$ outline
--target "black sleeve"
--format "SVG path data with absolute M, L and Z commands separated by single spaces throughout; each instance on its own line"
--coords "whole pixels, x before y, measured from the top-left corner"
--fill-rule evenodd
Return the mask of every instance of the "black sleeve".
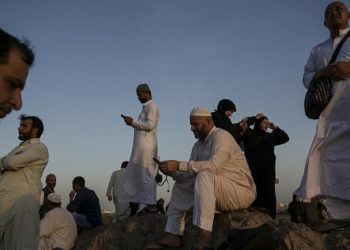
M 252 117 L 248 117 L 247 123 L 249 127 L 250 126 L 253 125 L 256 121 L 257 120 L 255 116 L 251 116 Z
M 275 145 L 280 145 L 285 143 L 289 141 L 289 137 L 286 132 L 281 129 L 278 127 L 277 127 L 273 130 L 272 134 L 273 133 L 275 137 Z

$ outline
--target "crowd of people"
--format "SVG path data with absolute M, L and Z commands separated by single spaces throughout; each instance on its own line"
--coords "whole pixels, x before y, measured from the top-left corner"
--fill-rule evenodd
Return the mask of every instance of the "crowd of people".
M 188 116 L 192 132 L 197 140 L 194 144 L 188 161 L 168 160 L 158 162 L 157 127 L 160 117 L 158 108 L 153 100 L 150 86 L 144 83 L 137 86 L 136 93 L 143 108 L 137 119 L 121 114 L 125 124 L 134 129 L 134 143 L 129 161 L 122 163 L 121 169 L 112 174 L 106 195 L 115 205 L 116 222 L 129 216 L 151 214 L 167 214 L 167 220 L 164 237 L 148 244 L 147 249 L 157 249 L 181 246 L 181 237 L 185 231 L 185 215 L 192 210 L 192 223 L 201 230 L 193 249 L 214 249 L 211 234 L 215 213 L 248 208 L 265 212 L 276 219 L 276 196 L 275 192 L 276 164 L 275 147 L 289 141 L 288 134 L 262 113 L 242 118 L 238 123 L 232 123 L 230 118 L 236 110 L 234 102 L 229 99 L 221 99 L 215 111 L 211 112 L 205 107 L 194 107 Z M 85 186 L 85 179 L 80 175 L 72 180 L 72 190 L 69 194 L 69 203 L 65 209 L 61 208 L 62 196 L 55 192 L 56 177 L 53 173 L 46 176 L 46 187 L 42 189 L 41 178 L 49 159 L 48 149 L 40 140 L 45 128 L 42 121 L 38 116 L 21 115 L 17 138 L 22 142 L 6 155 L 0 158 L 0 249 L 69 249 L 73 247 L 76 238 L 81 230 L 102 225 L 102 218 L 99 200 L 95 192 Z M 303 202 L 311 198 L 319 200 L 319 214 L 326 222 L 328 217 L 339 219 L 350 218 L 349 174 L 347 167 L 350 161 L 347 151 L 349 130 L 350 60 L 350 41 L 345 41 L 335 64 L 327 64 L 336 46 L 349 31 L 348 22 L 350 16 L 346 5 L 341 2 L 333 2 L 325 9 L 324 22 L 330 33 L 330 38 L 313 49 L 305 67 L 303 82 L 307 89 L 313 81 L 325 76 L 333 80 L 333 97 L 319 118 L 315 138 L 311 146 L 304 173 L 300 186 L 295 192 L 289 209 L 292 221 L 299 223 L 303 221 L 304 208 Z M 13 110 L 19 110 L 22 105 L 21 92 L 24 88 L 29 70 L 33 63 L 35 56 L 27 41 L 22 41 L 0 29 L 0 118 L 2 119 Z M 167 211 L 164 210 L 164 199 L 157 200 L 157 184 L 155 178 L 159 169 L 164 175 L 172 177 L 175 181 Z

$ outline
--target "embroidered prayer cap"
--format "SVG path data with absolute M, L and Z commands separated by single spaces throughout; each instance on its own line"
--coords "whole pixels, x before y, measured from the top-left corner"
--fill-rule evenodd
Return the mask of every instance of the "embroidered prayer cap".
M 190 114 L 190 116 L 194 116 L 207 117 L 211 117 L 211 114 L 207 108 L 203 107 L 197 107 L 193 108 Z
M 53 203 L 62 203 L 62 198 L 60 194 L 56 193 L 50 193 L 47 197 L 48 200 Z
M 236 107 L 234 103 L 231 100 L 227 99 L 223 99 L 221 100 L 220 100 L 218 104 L 217 109 L 219 112 L 224 113 L 227 111 L 237 112 L 236 111 Z
M 144 83 L 143 84 L 139 84 L 137 87 L 136 91 L 139 92 L 150 92 L 150 88 L 149 88 L 148 84 Z

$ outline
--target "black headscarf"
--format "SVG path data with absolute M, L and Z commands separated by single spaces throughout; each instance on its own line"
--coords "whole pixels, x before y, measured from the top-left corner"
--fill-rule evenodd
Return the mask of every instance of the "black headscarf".
M 266 119 L 269 119 L 265 116 L 263 116 L 261 117 L 255 121 L 254 128 L 254 130 L 261 131 L 262 131 L 260 127 L 261 122 Z
M 227 111 L 231 111 L 235 112 L 236 110 L 235 104 L 230 100 L 228 99 L 224 99 L 220 100 L 217 107 L 217 111 L 223 114 Z

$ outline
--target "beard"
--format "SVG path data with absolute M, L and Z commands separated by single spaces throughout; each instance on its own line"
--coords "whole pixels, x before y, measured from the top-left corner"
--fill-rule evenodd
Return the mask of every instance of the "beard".
M 19 134 L 18 139 L 22 141 L 30 140 L 31 139 L 31 135 L 28 131 L 28 133 Z
M 208 134 L 209 131 L 208 130 L 206 127 L 203 127 L 201 128 L 197 131 L 195 131 L 193 132 L 196 139 L 200 139 L 198 140 L 204 141 L 204 140 Z

